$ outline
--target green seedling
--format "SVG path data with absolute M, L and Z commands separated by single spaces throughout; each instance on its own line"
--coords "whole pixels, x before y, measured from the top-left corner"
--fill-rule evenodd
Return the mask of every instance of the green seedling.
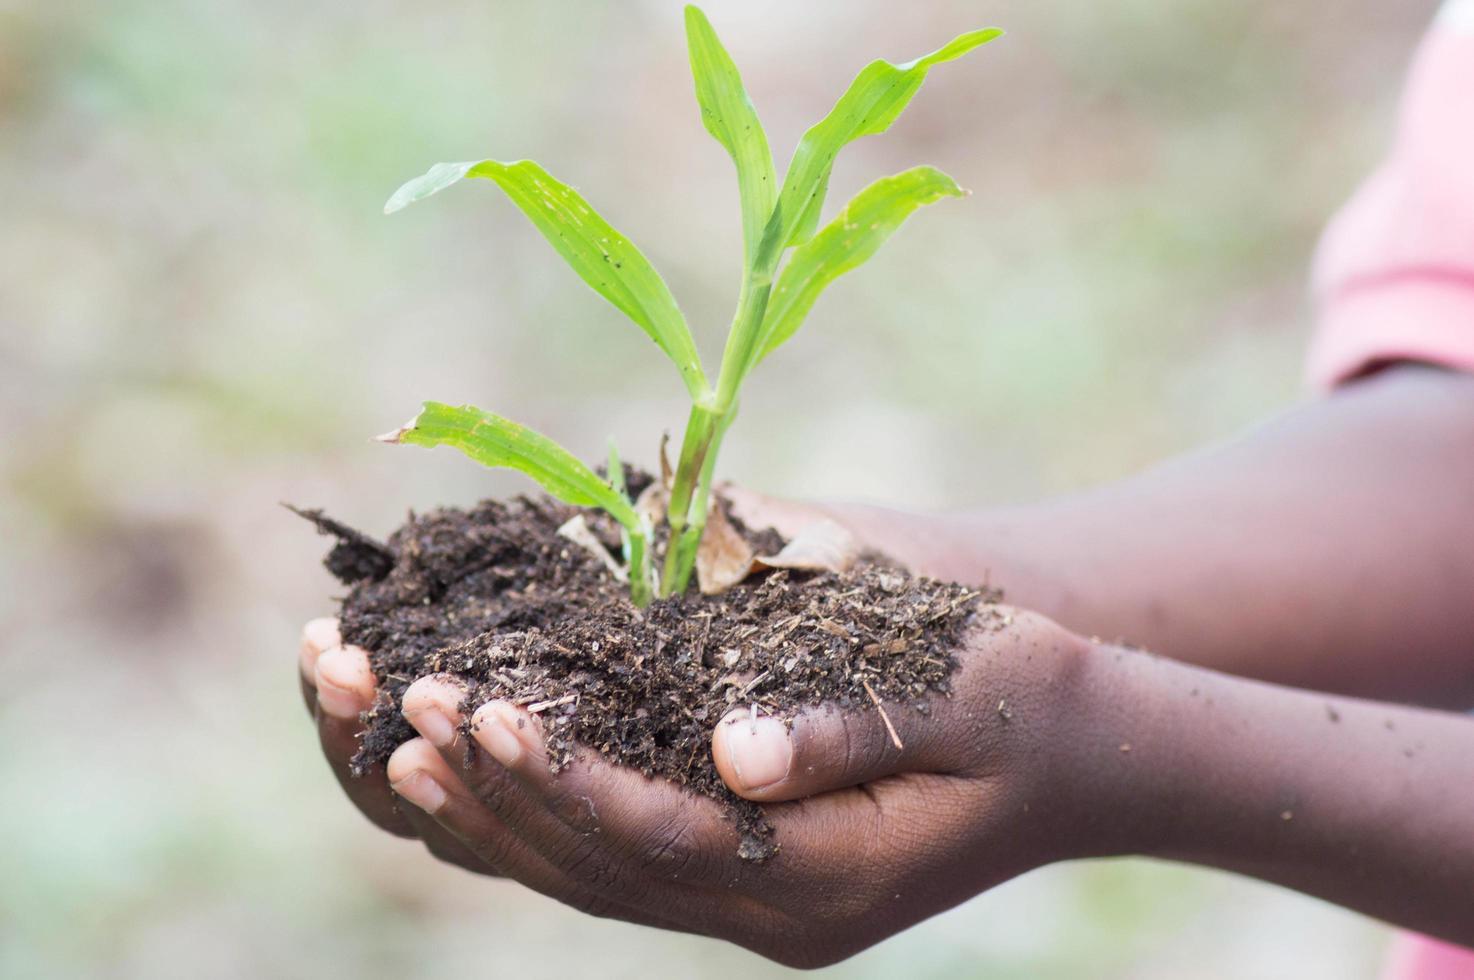
M 928 72 L 1002 35 L 996 28 L 964 33 L 933 53 L 899 65 L 879 59 L 865 66 L 829 113 L 803 135 L 780 186 L 764 131 L 733 62 L 700 9 L 688 5 L 684 17 L 696 94 L 705 128 L 728 151 L 736 167 L 744 237 L 743 273 L 736 310 L 715 384 L 706 375 L 689 328 L 668 286 L 640 250 L 596 213 L 578 193 L 532 161 L 441 163 L 397 189 L 384 208 L 389 214 L 470 177 L 496 183 L 586 283 L 635 322 L 678 368 L 692 405 L 669 487 L 664 516 L 669 531 L 662 569 L 656 570 L 652 518 L 625 493 L 622 465 L 611 447 L 607 481 L 547 437 L 480 409 L 429 402 L 414 420 L 383 439 L 429 447 L 448 444 L 485 465 L 516 468 L 534 479 L 553 496 L 576 506 L 601 508 L 621 525 L 631 598 L 637 605 L 687 589 L 706 522 L 715 465 L 724 436 L 736 416 L 741 386 L 757 364 L 794 335 L 825 288 L 838 277 L 864 263 L 912 212 L 927 204 L 964 194 L 952 178 L 931 166 L 920 166 L 877 180 L 856 194 L 830 223 L 818 227 L 836 153 L 851 140 L 885 131 L 919 90 Z

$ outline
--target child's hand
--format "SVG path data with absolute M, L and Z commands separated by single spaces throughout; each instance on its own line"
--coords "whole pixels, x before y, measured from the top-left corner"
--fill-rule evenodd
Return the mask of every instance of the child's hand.
M 350 780 L 345 769 L 373 689 L 363 653 L 335 647 L 330 623 L 310 625 L 303 660 L 316 684 L 307 685 L 326 752 L 356 805 L 385 830 L 419 837 L 439 858 L 485 874 L 501 874 L 588 913 L 723 938 L 787 964 L 810 966 L 834 962 L 1006 879 L 1050 861 L 1094 855 L 1145 854 L 1200 863 L 1260 877 L 1453 942 L 1474 943 L 1466 906 L 1447 900 L 1474 882 L 1474 783 L 1468 779 L 1474 727 L 1466 716 L 1299 691 L 1235 678 L 1080 638 L 1036 614 L 1014 613 L 1010 626 L 973 636 L 953 678 L 953 694 L 931 698 L 929 714 L 901 704 L 886 705 L 900 750 L 876 708 L 816 709 L 799 715 L 790 734 L 774 719 L 736 712 L 716 727 L 712 755 L 732 790 L 765 804 L 780 850 L 761 865 L 738 858 L 738 835 L 718 804 L 585 753 L 554 777 L 534 718 L 500 701 L 481 706 L 470 721 L 477 751 L 468 755 L 460 732 L 462 691 L 447 677 L 421 678 L 406 691 L 402 710 L 421 736 L 399 747 L 381 772 Z
M 396 836 L 420 839 L 435 856 L 477 873 L 499 875 L 496 865 L 471 851 L 417 807 L 401 805 L 395 790 L 403 790 L 406 796 L 442 791 L 471 799 L 457 774 L 460 766 L 448 767 L 423 738 L 404 745 L 392 761 L 394 786 L 382 766 L 373 766 L 359 778 L 350 775 L 349 762 L 357 751 L 364 728 L 359 716 L 372 705 L 376 688 L 366 651 L 342 643 L 336 618 L 321 618 L 310 621 L 303 630 L 299 654 L 299 675 L 306 706 L 315 723 L 325 757 L 349 799 L 370 822 Z M 841 518 L 815 506 L 791 502 L 726 487 L 737 513 L 753 527 L 774 527 L 789 536 L 816 520 Z M 486 832 L 495 819 L 485 813 L 479 820 Z
M 904 748 L 897 750 L 879 710 L 816 709 L 798 716 L 790 733 L 778 719 L 736 711 L 716 727 L 713 750 L 717 768 L 734 791 L 767 805 L 779 851 L 762 864 L 740 859 L 738 834 L 718 803 L 585 754 L 554 777 L 535 718 L 502 701 L 483 705 L 470 721 L 477 748 L 469 760 L 460 734 L 462 690 L 448 677 L 422 678 L 406 691 L 403 711 L 422 737 L 400 747 L 386 764 L 390 786 L 422 812 L 416 818 L 450 834 L 488 867 L 585 912 L 723 938 L 784 963 L 806 967 L 835 962 L 1010 877 L 1057 858 L 1084 852 L 1095 812 L 1071 799 L 1072 781 L 1056 750 L 1077 733 L 1074 680 L 1088 644 L 1040 616 L 1016 612 L 1009 627 L 976 637 L 955 676 L 952 696 L 932 698 L 928 715 L 894 701 L 885 710 Z
M 403 806 L 394 793 L 381 766 L 374 766 L 357 778 L 349 772 L 349 762 L 357 750 L 364 728 L 359 716 L 371 706 L 376 688 L 366 652 L 357 647 L 343 647 L 335 618 L 321 618 L 310 621 L 303 630 L 299 656 L 299 678 L 308 710 L 315 722 L 324 756 L 351 802 L 375 825 L 397 836 L 420 839 L 434 856 L 477 873 L 493 875 L 497 872 L 416 807 Z M 435 757 L 431 776 L 441 785 L 465 792 L 454 772 Z

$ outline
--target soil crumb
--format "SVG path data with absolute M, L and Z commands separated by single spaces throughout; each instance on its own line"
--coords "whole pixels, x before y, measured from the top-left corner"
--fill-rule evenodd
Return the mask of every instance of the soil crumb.
M 913 576 L 880 555 L 868 554 L 846 574 L 759 573 L 717 597 L 691 592 L 636 609 L 597 556 L 555 532 L 569 517 L 582 512 L 598 539 L 618 555 L 619 528 L 603 515 L 568 507 L 548 498 L 520 497 L 507 502 L 487 501 L 470 510 L 442 509 L 409 518 L 383 545 L 315 511 L 298 512 L 338 540 L 324 564 L 352 590 L 342 602 L 340 629 L 345 642 L 367 649 L 380 688 L 354 768 L 381 763 L 415 733 L 399 712 L 404 689 L 421 676 L 446 672 L 467 686 L 466 711 L 495 698 L 538 709 L 554 766 L 560 769 L 582 746 L 650 776 L 663 778 L 724 803 L 739 830 L 742 856 L 761 861 L 776 849 L 760 806 L 729 793 L 710 761 L 712 728 L 734 706 L 749 706 L 788 719 L 801 708 L 826 704 L 863 711 L 875 710 L 867 685 L 891 710 L 927 711 L 927 696 L 945 693 L 966 630 L 996 617 L 989 608 L 1001 594 Z M 769 550 L 783 539 L 773 530 L 750 531 L 733 517 L 736 529 Z

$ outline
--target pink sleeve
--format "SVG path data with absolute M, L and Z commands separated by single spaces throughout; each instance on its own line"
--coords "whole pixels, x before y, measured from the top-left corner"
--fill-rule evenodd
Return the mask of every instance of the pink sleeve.
M 1474 373 L 1474 0 L 1450 0 L 1419 50 L 1403 100 L 1397 136 L 1390 156 L 1328 227 L 1317 254 L 1314 280 L 1319 319 L 1306 370 L 1312 383 L 1328 388 L 1390 361 L 1416 359 Z M 1474 980 L 1474 951 L 1403 933 L 1394 945 L 1384 980 Z
M 1471 980 L 1474 976 L 1474 951 L 1410 934 L 1398 934 L 1382 974 L 1382 980 Z
M 1314 284 L 1319 316 L 1306 372 L 1315 385 L 1329 387 L 1389 361 L 1411 359 L 1474 372 L 1474 0 L 1449 2 L 1420 48 L 1404 96 L 1395 143 L 1385 164 L 1368 180 L 1326 230 L 1316 258 Z

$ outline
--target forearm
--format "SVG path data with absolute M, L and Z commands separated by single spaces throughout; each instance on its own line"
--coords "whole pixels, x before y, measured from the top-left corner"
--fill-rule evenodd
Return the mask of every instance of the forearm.
M 1108 487 L 1032 506 L 966 515 L 907 517 L 854 508 L 838 509 L 881 547 L 935 575 L 1001 585 L 1011 603 L 1039 610 L 1081 633 L 1129 640 L 1173 657 L 1234 673 L 1297 686 L 1449 706 L 1474 705 L 1474 415 L 1474 378 L 1417 368 L 1399 368 L 1312 403 L 1219 448 L 1190 455 Z
M 1287 886 L 1405 927 L 1464 944 L 1474 944 L 1474 721 L 1461 715 L 1309 693 L 1228 676 L 1137 653 L 1098 646 L 1080 677 L 1080 727 L 1061 736 L 1075 805 L 1098 820 L 1083 833 L 1096 854 L 1145 854 L 1218 867 Z

